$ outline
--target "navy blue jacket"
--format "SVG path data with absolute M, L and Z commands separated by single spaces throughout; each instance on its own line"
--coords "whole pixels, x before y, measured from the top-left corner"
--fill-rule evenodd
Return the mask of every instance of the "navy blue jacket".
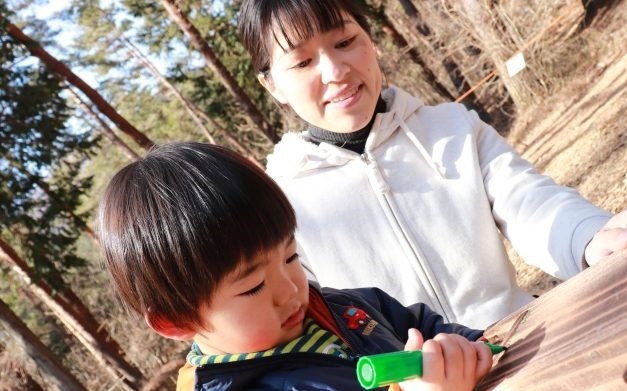
M 456 333 L 464 336 L 470 340 L 475 340 L 482 336 L 482 331 L 470 329 L 460 325 L 443 323 L 442 317 L 432 311 L 425 304 L 415 304 L 407 308 L 378 288 L 341 289 L 320 288 L 314 283 L 310 283 L 310 305 L 308 313 L 319 325 L 336 333 L 349 345 L 353 356 L 348 359 L 317 353 L 290 353 L 256 359 L 218 364 L 209 364 L 195 368 L 195 390 L 288 390 L 292 391 L 335 390 L 342 391 L 363 390 L 356 379 L 356 362 L 359 356 L 402 350 L 406 342 L 408 329 L 413 327 L 419 329 L 427 341 L 439 333 Z

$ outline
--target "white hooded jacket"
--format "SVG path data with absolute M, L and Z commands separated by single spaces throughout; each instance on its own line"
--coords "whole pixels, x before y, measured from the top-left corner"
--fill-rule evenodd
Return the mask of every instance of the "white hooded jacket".
M 457 322 L 475 328 L 483 328 L 529 302 L 533 298 L 516 285 L 514 269 L 506 254 L 499 232 L 509 239 L 520 255 L 528 262 L 559 278 L 565 279 L 581 271 L 584 246 L 612 215 L 582 198 L 575 190 L 557 185 L 552 179 L 538 173 L 492 128 L 460 104 L 425 105 L 418 99 L 393 86 L 382 93 L 389 112 L 377 114 L 362 155 L 325 143 L 317 145 L 308 141 L 307 132 L 285 134 L 268 159 L 267 173 L 279 183 L 296 210 L 298 226 L 296 235 L 303 262 L 322 285 L 338 288 L 378 286 L 406 305 L 424 302 L 444 316 L 447 322 Z

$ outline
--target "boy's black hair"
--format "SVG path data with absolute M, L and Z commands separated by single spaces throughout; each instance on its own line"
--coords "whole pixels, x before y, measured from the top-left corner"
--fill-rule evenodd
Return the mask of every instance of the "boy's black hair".
M 307 0 L 245 0 L 240 10 L 239 21 L 239 29 L 240 39 L 251 56 L 253 66 L 256 72 L 265 74 L 269 71 L 273 44 L 280 42 L 276 34 L 281 34 L 290 48 L 320 32 L 325 32 L 343 25 L 345 20 L 344 14 L 348 14 L 370 35 L 370 27 L 357 1 L 351 0 L 319 0 L 315 1 Z
M 143 315 L 150 313 L 157 318 L 179 326 L 200 325 L 199 307 L 203 304 L 209 304 L 217 285 L 245 259 L 249 259 L 277 245 L 294 233 L 296 222 L 294 210 L 277 184 L 258 167 L 243 157 L 227 149 L 213 145 L 198 143 L 172 143 L 157 148 L 149 152 L 144 158 L 121 169 L 110 181 L 100 203 L 97 221 L 97 228 L 107 268 L 118 293 L 127 307 Z

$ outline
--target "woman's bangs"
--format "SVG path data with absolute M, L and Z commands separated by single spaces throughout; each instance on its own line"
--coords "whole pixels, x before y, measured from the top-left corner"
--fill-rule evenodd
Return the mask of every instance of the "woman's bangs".
M 284 4 L 282 9 L 277 9 L 273 10 L 271 17 L 274 20 L 269 24 L 274 41 L 284 50 L 293 49 L 303 42 L 311 38 L 317 33 L 323 33 L 333 29 L 344 25 L 345 21 L 345 17 L 342 10 L 336 2 L 318 2 L 305 1 L 301 2 L 294 2 L 287 5 Z M 286 43 L 287 47 L 282 46 Z

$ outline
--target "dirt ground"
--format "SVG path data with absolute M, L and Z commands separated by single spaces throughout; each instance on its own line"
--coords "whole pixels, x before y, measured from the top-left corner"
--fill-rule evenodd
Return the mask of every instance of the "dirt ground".
M 559 92 L 519 114 L 507 139 L 526 158 L 534 163 L 539 170 L 551 176 L 559 183 L 576 188 L 582 195 L 596 204 L 615 213 L 627 208 L 627 30 L 624 26 L 627 20 L 627 3 L 623 1 L 610 10 L 596 16 L 589 28 L 589 34 L 599 34 L 598 40 L 604 43 L 603 48 L 595 56 L 593 61 L 589 61 L 588 52 L 573 53 L 573 56 L 581 56 L 581 62 L 589 62 L 581 75 L 562 87 Z M 557 285 L 559 281 L 534 268 L 523 264 L 513 250 L 508 250 L 516 266 L 518 282 L 529 291 L 535 294 L 540 294 Z

